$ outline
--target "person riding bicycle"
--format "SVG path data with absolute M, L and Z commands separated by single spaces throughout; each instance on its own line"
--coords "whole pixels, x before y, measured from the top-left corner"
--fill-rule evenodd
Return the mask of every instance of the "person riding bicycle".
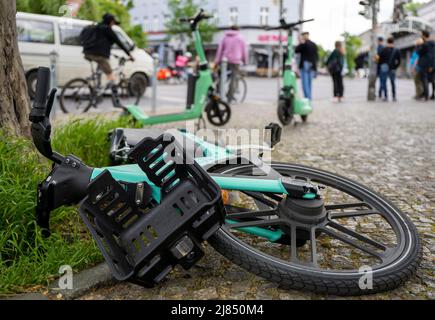
M 227 96 L 228 101 L 234 100 L 234 94 L 236 90 L 237 80 L 239 76 L 240 72 L 240 64 L 247 64 L 248 60 L 248 55 L 246 42 L 240 34 L 238 26 L 232 26 L 230 30 L 226 33 L 219 45 L 215 62 L 217 68 L 225 57 L 228 61 L 228 67 L 232 74 L 229 88 Z
M 94 34 L 90 43 L 85 43 L 83 46 L 83 52 L 87 60 L 96 62 L 98 66 L 104 73 L 107 77 L 108 81 L 113 82 L 116 80 L 112 70 L 110 63 L 111 47 L 116 43 L 129 57 L 133 62 L 135 58 L 131 55 L 130 51 L 122 42 L 112 28 L 115 25 L 121 24 L 116 20 L 115 16 L 109 13 L 105 13 L 102 18 L 102 21 L 96 25 L 92 31 Z

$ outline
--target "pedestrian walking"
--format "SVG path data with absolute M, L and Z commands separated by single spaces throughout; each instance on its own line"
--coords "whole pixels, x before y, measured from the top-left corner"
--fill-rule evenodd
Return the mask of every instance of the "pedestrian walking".
M 302 42 L 296 47 L 295 52 L 300 54 L 300 60 L 299 67 L 301 75 L 303 89 L 305 98 L 312 100 L 312 81 L 317 71 L 318 54 L 318 50 L 317 46 L 314 42 L 310 40 L 310 35 L 308 32 L 304 32 L 300 40 Z
M 415 96 L 414 98 L 418 100 L 419 99 L 423 96 L 423 85 L 421 80 L 420 75 L 418 64 L 419 59 L 418 50 L 423 43 L 423 39 L 419 38 L 416 42 L 416 46 L 411 56 L 411 58 L 409 64 L 409 68 L 414 81 L 415 87 Z
M 423 94 L 422 99 L 427 101 L 429 98 L 429 83 L 433 83 L 434 79 L 435 49 L 435 42 L 430 39 L 430 33 L 427 31 L 422 31 L 423 44 L 421 45 L 417 51 L 419 58 L 418 65 L 420 77 L 423 87 Z
M 379 55 L 379 59 L 380 73 L 379 73 L 381 84 L 381 91 L 380 89 L 381 98 L 383 94 L 383 101 L 388 101 L 388 97 L 387 82 L 389 78 L 390 80 L 392 89 L 392 93 L 393 101 L 397 101 L 396 90 L 396 82 L 395 84 L 396 76 L 396 69 L 400 66 L 401 62 L 401 58 L 399 50 L 394 47 L 394 38 L 390 37 L 387 41 L 387 46 L 382 49 Z
M 343 98 L 344 94 L 343 74 L 343 70 L 345 61 L 345 56 L 343 44 L 340 40 L 335 43 L 335 49 L 330 55 L 327 60 L 326 64 L 333 81 L 333 90 L 334 102 L 341 102 Z
M 248 62 L 248 55 L 247 46 L 246 42 L 240 33 L 238 26 L 232 26 L 230 30 L 226 32 L 224 37 L 221 41 L 219 45 L 215 62 L 216 68 L 220 65 L 224 57 L 228 60 L 228 67 L 231 73 L 231 78 L 229 88 L 227 95 L 227 101 L 231 102 L 234 98 L 234 94 L 237 88 L 237 82 L 240 77 L 241 70 L 240 69 L 240 65 L 244 64 L 245 66 Z
M 376 77 L 380 79 L 380 71 L 379 56 L 382 50 L 385 48 L 384 39 L 383 37 L 378 37 L 377 54 L 377 55 L 375 58 L 375 60 L 377 64 L 377 73 Z M 378 95 L 380 100 L 382 97 L 381 98 L 382 93 L 381 90 L 381 86 L 380 84 Z

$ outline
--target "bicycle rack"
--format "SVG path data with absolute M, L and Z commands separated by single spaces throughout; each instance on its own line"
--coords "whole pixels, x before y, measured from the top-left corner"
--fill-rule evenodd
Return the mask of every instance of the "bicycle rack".
M 146 286 L 152 286 L 160 282 L 172 269 L 178 263 L 186 270 L 193 266 L 204 254 L 200 244 L 214 233 L 224 221 L 224 210 L 219 187 L 197 163 L 186 164 L 187 159 L 182 148 L 171 135 L 163 135 L 156 139 L 148 138 L 143 140 L 130 154 L 147 176 L 149 180 L 161 189 L 161 201 L 151 198 L 151 188 L 147 183 L 131 184 L 123 184 L 114 180 L 109 171 L 104 171 L 89 185 L 87 197 L 82 201 L 79 211 L 82 218 L 89 229 L 112 272 L 117 280 L 128 280 Z M 174 156 L 173 160 L 167 160 L 170 155 Z

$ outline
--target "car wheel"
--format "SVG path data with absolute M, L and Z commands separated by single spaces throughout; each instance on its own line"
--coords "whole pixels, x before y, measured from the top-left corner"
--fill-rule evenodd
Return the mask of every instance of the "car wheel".
M 135 73 L 130 77 L 128 87 L 130 96 L 138 96 L 142 97 L 145 93 L 146 89 L 148 85 L 148 80 L 145 74 L 139 73 Z
M 28 89 L 28 93 L 29 97 L 33 100 L 35 97 L 36 89 L 37 75 L 37 71 L 35 70 L 36 71 L 32 71 L 27 74 L 26 79 Z

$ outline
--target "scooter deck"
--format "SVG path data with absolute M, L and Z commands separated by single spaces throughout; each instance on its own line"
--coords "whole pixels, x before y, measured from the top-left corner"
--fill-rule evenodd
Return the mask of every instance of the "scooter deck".
M 141 108 L 135 105 L 126 106 L 127 111 L 133 116 L 135 120 L 136 120 L 143 125 L 153 125 L 172 122 L 192 120 L 200 118 L 202 114 L 202 110 L 196 110 L 194 109 L 186 110 L 180 113 L 175 113 L 165 114 L 154 116 L 150 116 L 143 112 Z

